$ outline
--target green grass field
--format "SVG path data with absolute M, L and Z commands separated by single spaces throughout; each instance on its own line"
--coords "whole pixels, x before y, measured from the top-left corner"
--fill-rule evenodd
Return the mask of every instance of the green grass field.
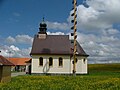
M 0 83 L 0 90 L 120 90 L 120 64 L 97 64 L 93 65 L 88 65 L 89 74 L 87 75 L 77 75 L 76 77 L 70 76 L 66 75 L 68 76 L 62 75 L 64 76 L 39 76 L 29 75 L 13 77 L 11 82 L 9 83 Z

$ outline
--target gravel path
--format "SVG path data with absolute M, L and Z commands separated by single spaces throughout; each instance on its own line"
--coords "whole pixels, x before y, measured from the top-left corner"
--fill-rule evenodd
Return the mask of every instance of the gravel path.
M 13 77 L 21 75 L 25 75 L 27 73 L 23 72 L 14 72 L 16 73 L 11 73 L 11 77 Z

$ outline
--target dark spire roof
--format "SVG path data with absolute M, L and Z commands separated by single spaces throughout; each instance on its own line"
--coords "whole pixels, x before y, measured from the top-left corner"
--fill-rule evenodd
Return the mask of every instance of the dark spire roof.
M 47 28 L 47 25 L 44 20 L 44 16 L 43 19 L 41 23 L 40 24 L 39 32 L 37 33 L 42 34 L 47 34 L 46 32 Z

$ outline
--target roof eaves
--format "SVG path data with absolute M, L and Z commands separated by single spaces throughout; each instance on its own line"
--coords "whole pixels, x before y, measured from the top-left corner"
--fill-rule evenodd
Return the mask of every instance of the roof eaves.
M 61 53 L 30 53 L 30 56 L 35 55 L 74 55 L 71 53 L 63 53 L 65 54 Z M 86 54 L 75 54 L 78 56 L 84 56 L 88 57 L 89 55 L 85 53 Z

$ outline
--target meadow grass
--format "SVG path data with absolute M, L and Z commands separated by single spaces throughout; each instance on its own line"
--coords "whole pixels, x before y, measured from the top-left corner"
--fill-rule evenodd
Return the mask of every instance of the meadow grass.
M 76 77 L 72 76 L 58 75 L 60 76 L 43 76 L 29 75 L 13 77 L 11 82 L 9 83 L 0 83 L 0 90 L 120 90 L 120 64 L 98 64 L 92 65 L 93 64 L 89 65 L 88 66 L 89 73 L 86 75 L 77 75 Z

